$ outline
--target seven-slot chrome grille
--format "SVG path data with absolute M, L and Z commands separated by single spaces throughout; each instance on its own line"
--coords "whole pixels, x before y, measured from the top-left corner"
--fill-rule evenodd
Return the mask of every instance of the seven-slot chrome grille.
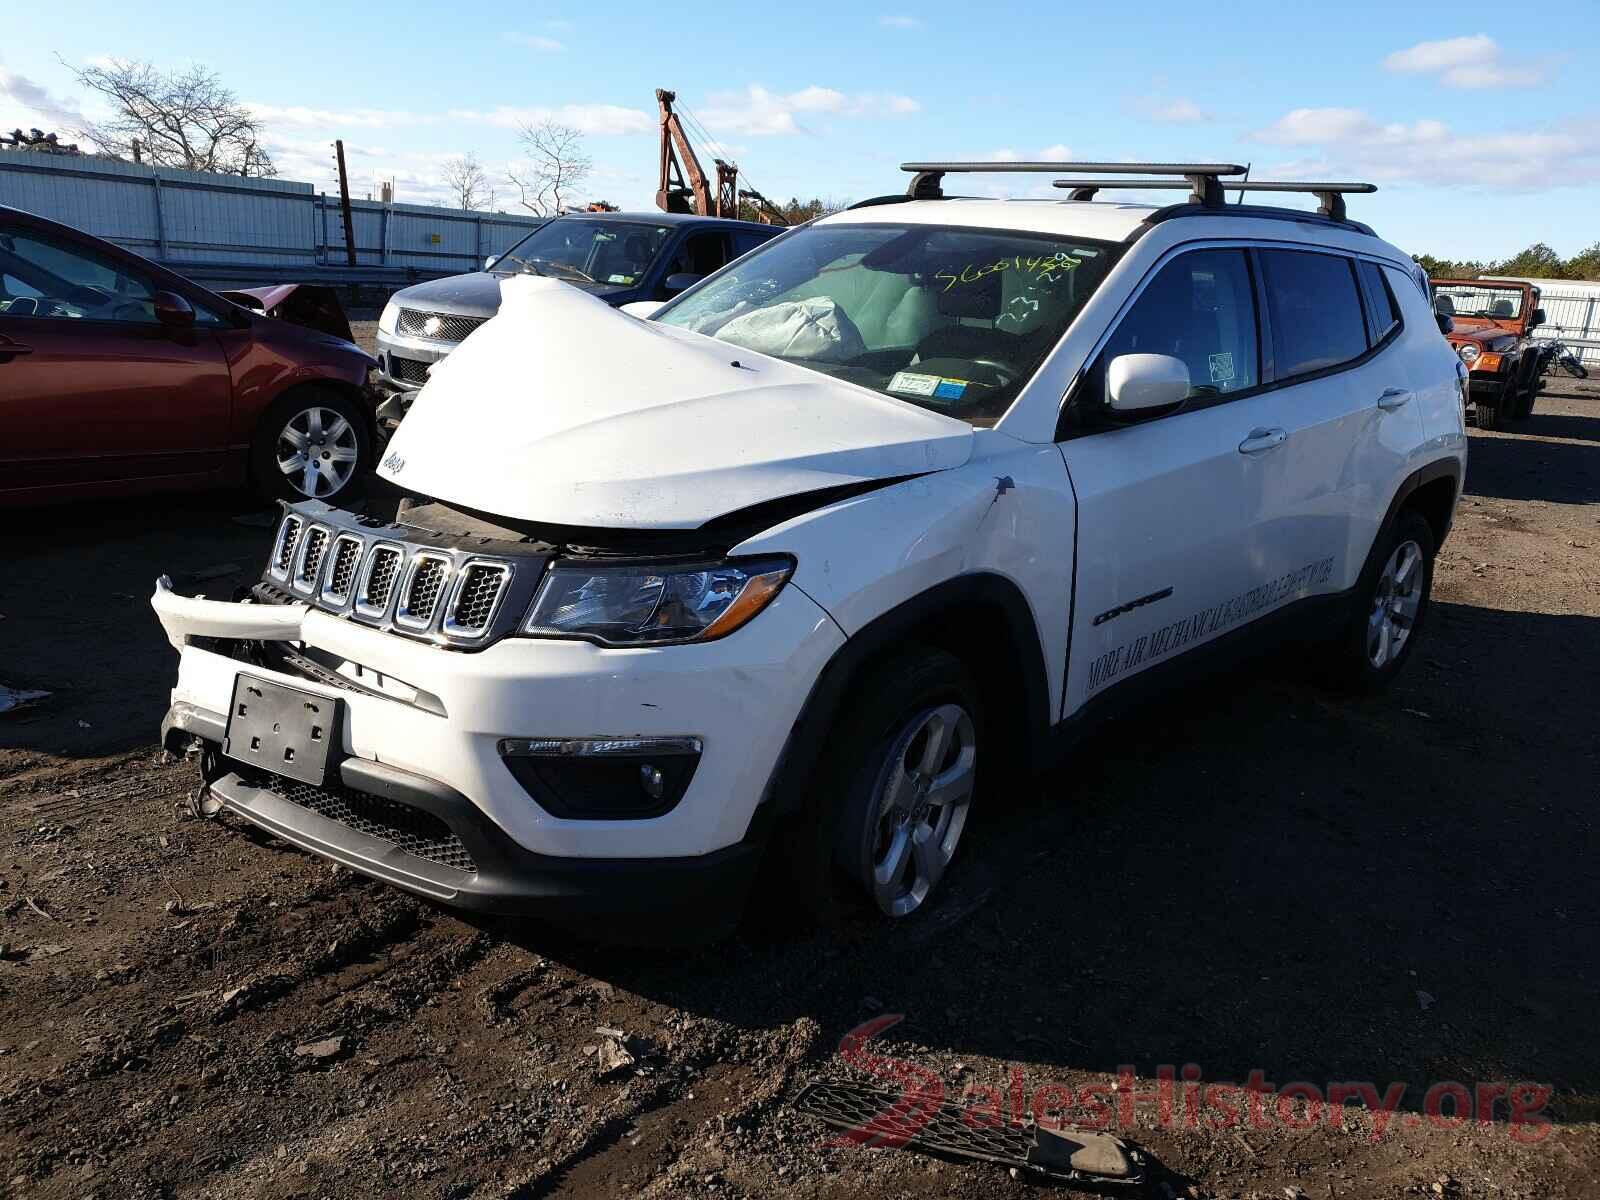
M 459 648 L 476 649 L 511 631 L 531 601 L 549 553 L 509 542 L 504 556 L 482 554 L 482 540 L 467 550 L 449 544 L 423 545 L 411 539 L 430 537 L 399 526 L 376 526 L 321 504 L 312 513 L 289 510 L 279 524 L 266 571 L 267 581 L 286 586 L 294 598 L 361 623 Z

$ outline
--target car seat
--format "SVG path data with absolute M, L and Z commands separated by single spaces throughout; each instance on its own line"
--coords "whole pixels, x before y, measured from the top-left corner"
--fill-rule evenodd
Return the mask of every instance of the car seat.
M 1436 315 L 1452 317 L 1456 315 L 1456 308 L 1452 298 L 1448 295 L 1440 294 L 1435 297 L 1434 308 Z
M 1493 301 L 1490 311 L 1491 317 L 1508 319 L 1514 317 L 1514 307 L 1511 301 L 1506 299 Z

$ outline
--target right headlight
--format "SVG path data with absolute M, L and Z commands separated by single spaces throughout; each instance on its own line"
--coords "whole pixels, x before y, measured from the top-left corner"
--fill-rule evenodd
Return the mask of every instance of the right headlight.
M 400 307 L 394 299 L 390 299 L 382 311 L 378 323 L 379 331 L 392 336 L 395 332 L 397 320 Z
M 711 641 L 730 634 L 748 622 L 774 599 L 795 568 L 792 559 L 766 558 L 690 566 L 659 563 L 611 566 L 565 563 L 551 567 L 541 584 L 522 632 L 534 636 L 583 638 L 615 646 Z
M 1468 343 L 1462 345 L 1458 351 L 1459 356 L 1463 362 L 1470 366 L 1479 358 L 1481 351 L 1475 344 Z

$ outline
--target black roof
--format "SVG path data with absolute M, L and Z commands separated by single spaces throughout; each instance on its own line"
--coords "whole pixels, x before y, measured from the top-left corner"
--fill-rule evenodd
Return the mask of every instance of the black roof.
M 577 211 L 565 213 L 561 216 L 632 224 L 643 223 L 678 226 L 701 224 L 712 224 L 744 227 L 781 232 L 783 228 L 758 222 L 693 214 L 663 212 L 657 209 L 633 212 L 597 212 Z

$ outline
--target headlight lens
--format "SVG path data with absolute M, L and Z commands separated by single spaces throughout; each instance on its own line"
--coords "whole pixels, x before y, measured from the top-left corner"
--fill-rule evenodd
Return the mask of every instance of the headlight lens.
M 1461 346 L 1458 353 L 1462 361 L 1470 366 L 1480 357 L 1480 349 L 1476 345 L 1468 343 Z
M 386 305 L 381 314 L 378 323 L 379 331 L 390 335 L 394 334 L 399 311 L 399 304 L 392 298 Z
M 550 569 L 541 585 L 523 630 L 529 635 L 589 638 L 610 645 L 635 645 L 716 640 L 743 626 L 775 597 L 793 571 L 792 560 L 768 558 L 689 567 L 654 564 L 622 566 L 558 565 Z

